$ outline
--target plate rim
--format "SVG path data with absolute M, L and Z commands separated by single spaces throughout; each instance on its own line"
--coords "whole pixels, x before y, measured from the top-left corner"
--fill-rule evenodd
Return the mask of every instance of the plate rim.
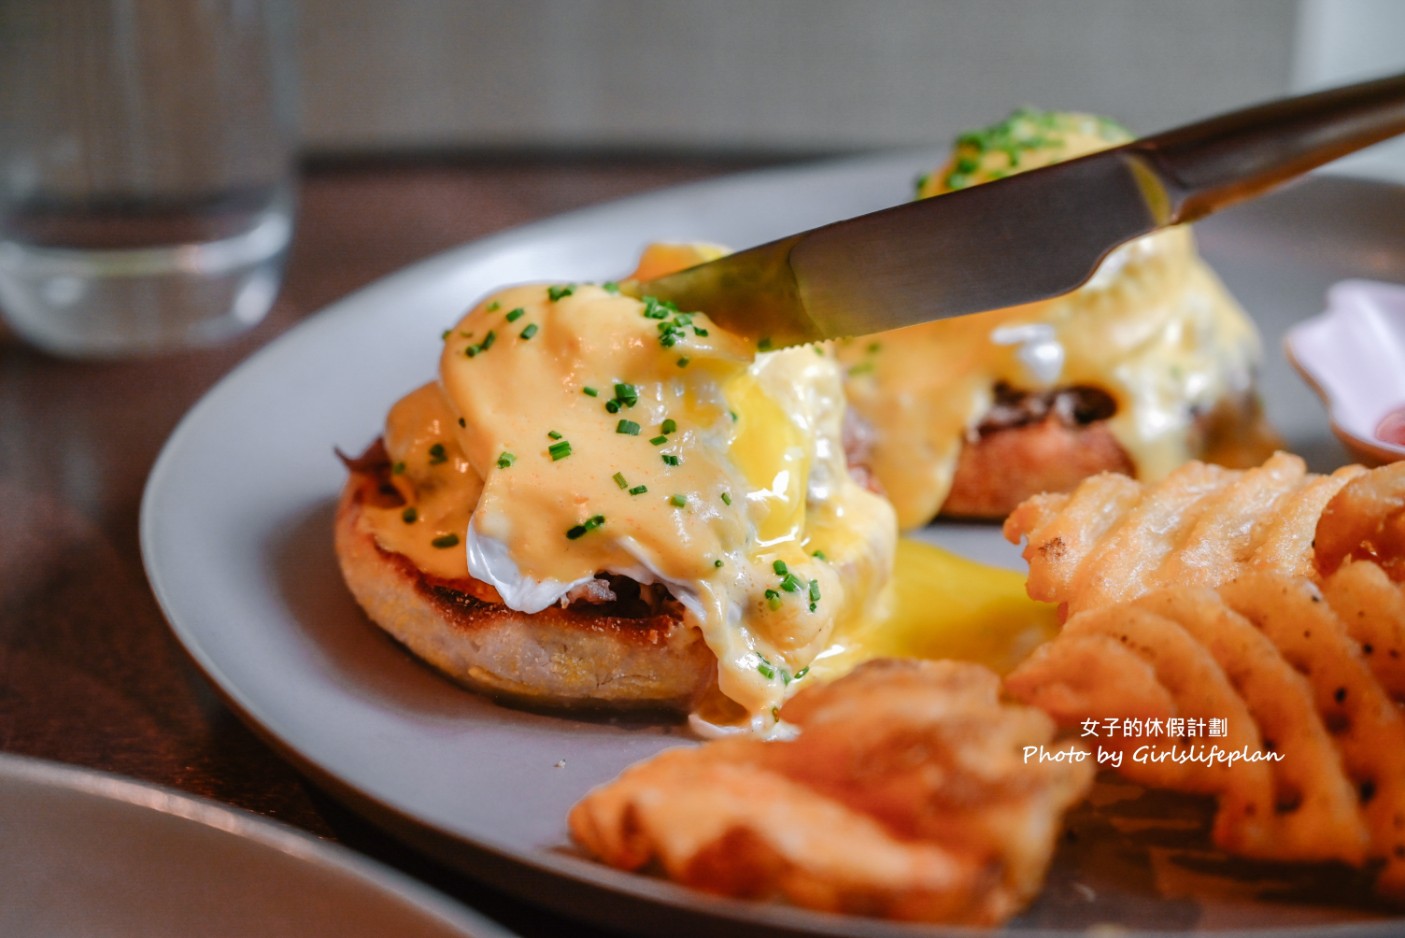
M 464 938 L 514 938 L 513 933 L 465 904 L 402 871 L 341 844 L 319 838 L 286 822 L 183 790 L 110 771 L 14 752 L 0 752 L 0 788 L 10 783 L 30 785 L 100 804 L 105 809 L 136 817 L 149 813 L 175 819 L 181 829 L 204 828 L 219 837 L 246 841 L 349 880 L 413 908 Z

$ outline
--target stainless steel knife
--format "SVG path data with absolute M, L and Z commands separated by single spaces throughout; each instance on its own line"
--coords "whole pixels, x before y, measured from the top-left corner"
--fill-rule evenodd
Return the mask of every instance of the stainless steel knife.
M 1190 221 L 1263 192 L 1314 167 L 1405 131 L 1405 78 L 1403 74 L 1239 110 L 1076 159 L 827 225 L 744 250 L 672 275 L 632 285 L 631 292 L 668 300 L 687 310 L 703 310 L 719 324 L 768 348 L 869 333 L 1050 298 L 1078 288 L 1116 246 L 1164 227 Z

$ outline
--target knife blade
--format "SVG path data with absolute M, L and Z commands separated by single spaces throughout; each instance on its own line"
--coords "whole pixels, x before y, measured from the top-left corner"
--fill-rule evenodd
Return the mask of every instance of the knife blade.
M 1262 193 L 1310 169 L 1405 131 L 1405 78 L 1403 74 L 1238 110 L 1076 159 L 801 232 L 659 278 L 630 285 L 630 292 L 672 302 L 681 309 L 705 311 L 718 325 L 754 340 L 763 349 L 880 332 L 928 321 L 1045 300 L 1078 289 L 1116 246 L 1171 225 L 1187 222 Z

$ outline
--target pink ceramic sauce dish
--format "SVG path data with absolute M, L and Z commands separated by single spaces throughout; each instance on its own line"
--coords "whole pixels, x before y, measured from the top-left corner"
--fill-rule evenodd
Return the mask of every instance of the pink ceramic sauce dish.
M 1323 313 L 1293 327 L 1285 337 L 1285 351 L 1291 364 L 1324 401 L 1334 433 L 1358 460 L 1370 466 L 1405 459 L 1405 285 L 1355 279 L 1335 283 L 1327 292 L 1327 308 Z

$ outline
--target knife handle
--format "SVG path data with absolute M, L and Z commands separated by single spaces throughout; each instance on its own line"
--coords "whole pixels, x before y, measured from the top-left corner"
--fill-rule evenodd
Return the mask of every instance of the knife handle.
M 1169 199 L 1169 223 L 1190 222 L 1214 211 L 1257 195 L 1312 168 L 1405 131 L 1405 73 L 1243 109 L 1126 144 L 1126 148 L 1159 177 Z

